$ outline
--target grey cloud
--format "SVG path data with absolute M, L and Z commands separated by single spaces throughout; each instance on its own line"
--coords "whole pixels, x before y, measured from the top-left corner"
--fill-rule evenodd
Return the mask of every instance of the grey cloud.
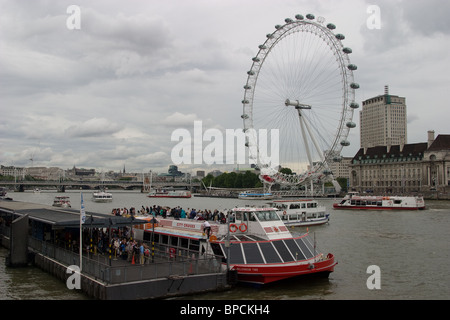
M 420 0 L 408 0 L 402 2 L 403 11 L 403 15 L 409 26 L 413 31 L 416 34 L 428 36 L 432 36 L 439 33 L 450 35 L 450 21 L 449 17 L 450 13 L 450 1 L 444 0 L 430 0 L 426 1 Z
M 100 137 L 109 136 L 119 131 L 120 131 L 120 126 L 116 124 L 111 122 L 104 118 L 94 118 L 88 120 L 85 122 L 68 127 L 65 131 L 65 133 L 68 137 L 73 138 L 79 137 L 84 138 L 92 137 L 93 138 Z

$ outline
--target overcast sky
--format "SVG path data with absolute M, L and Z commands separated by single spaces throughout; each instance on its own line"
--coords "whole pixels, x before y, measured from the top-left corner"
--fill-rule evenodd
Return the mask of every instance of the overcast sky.
M 345 34 L 344 45 L 352 48 L 351 62 L 359 66 L 354 78 L 361 86 L 357 93 L 357 102 L 382 94 L 387 84 L 392 94 L 406 97 L 408 116 L 408 143 L 426 142 L 428 130 L 435 130 L 436 134 L 450 134 L 448 101 L 450 65 L 450 0 L 391 0 L 387 1 L 337 0 L 152 0 L 128 1 L 0 0 L 0 164 L 20 166 L 56 166 L 65 169 L 73 166 L 118 171 L 125 166 L 128 172 L 166 171 L 171 162 L 171 150 L 177 142 L 171 142 L 171 133 L 178 128 L 192 129 L 195 120 L 202 120 L 204 128 L 231 129 L 242 128 L 242 101 L 248 71 L 261 43 L 277 24 L 284 24 L 284 18 L 310 13 L 323 17 L 337 26 L 336 32 Z M 80 30 L 67 28 L 67 8 L 74 3 L 81 9 Z M 371 15 L 367 11 L 369 4 L 380 7 L 381 29 L 369 29 L 366 24 Z M 343 156 L 353 156 L 359 148 L 359 129 L 355 128 L 349 138 L 352 146 L 345 149 Z M 230 166 L 204 166 L 203 169 L 229 170 Z M 183 171 L 196 170 L 198 166 L 180 167 Z M 354 120 L 359 126 L 359 116 L 356 112 Z

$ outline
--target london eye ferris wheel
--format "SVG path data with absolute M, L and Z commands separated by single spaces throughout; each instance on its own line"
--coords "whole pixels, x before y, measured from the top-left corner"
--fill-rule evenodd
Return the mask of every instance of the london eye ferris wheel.
M 341 160 L 341 150 L 351 144 L 347 139 L 350 130 L 357 125 L 352 121 L 354 110 L 360 106 L 355 101 L 355 91 L 360 86 L 354 82 L 353 72 L 358 68 L 350 62 L 349 56 L 353 50 L 342 45 L 345 35 L 332 31 L 337 27 L 331 23 L 325 24 L 324 18 L 308 14 L 306 16 L 296 15 L 294 19 L 287 18 L 284 25 L 275 25 L 275 31 L 267 34 L 265 42 L 259 45 L 259 49 L 248 72 L 247 82 L 244 86 L 243 111 L 242 116 L 249 156 L 261 170 L 260 179 L 270 185 L 276 183 L 286 185 L 300 185 L 319 179 L 335 181 L 329 167 L 331 162 Z M 280 173 L 278 167 L 271 165 L 260 151 L 256 132 L 261 129 L 269 130 L 278 129 L 279 157 L 279 166 L 292 169 L 293 174 Z

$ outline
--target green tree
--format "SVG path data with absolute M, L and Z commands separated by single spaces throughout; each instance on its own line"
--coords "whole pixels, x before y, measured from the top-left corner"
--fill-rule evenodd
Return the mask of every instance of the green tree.
M 292 170 L 289 168 L 282 168 L 278 171 L 284 174 L 290 174 L 288 175 L 292 174 Z

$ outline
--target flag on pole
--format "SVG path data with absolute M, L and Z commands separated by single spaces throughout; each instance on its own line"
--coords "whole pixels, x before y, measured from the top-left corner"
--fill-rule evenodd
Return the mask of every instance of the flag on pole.
M 85 208 L 84 206 L 83 195 L 81 191 L 81 199 L 80 216 L 80 224 L 84 224 L 86 219 Z
M 80 192 L 81 199 L 80 214 L 80 229 L 79 242 L 80 240 L 79 250 L 80 264 L 79 269 L 80 267 L 80 274 L 81 272 L 83 263 L 82 265 L 82 224 L 84 224 L 86 219 L 85 209 L 84 205 L 83 196 L 82 192 Z

